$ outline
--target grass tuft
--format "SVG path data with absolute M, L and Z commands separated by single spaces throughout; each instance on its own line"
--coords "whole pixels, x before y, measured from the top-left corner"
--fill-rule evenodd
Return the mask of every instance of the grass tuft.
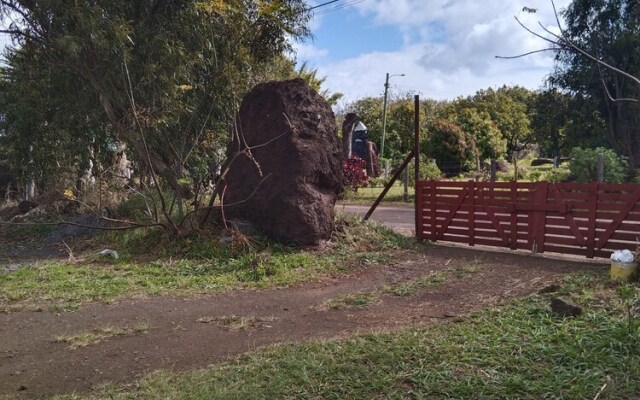
M 266 324 L 273 322 L 277 318 L 273 317 L 262 318 L 251 316 L 245 317 L 234 315 L 229 316 L 213 317 L 204 317 L 197 320 L 197 322 L 208 324 L 213 324 L 224 329 L 231 331 L 239 331 L 255 329 L 264 326 L 269 326 Z
M 407 282 L 400 283 L 384 289 L 384 293 L 388 294 L 392 294 L 396 296 L 411 296 L 415 295 L 422 290 L 429 287 L 439 287 L 445 284 L 452 278 L 462 279 L 482 271 L 482 264 L 478 261 L 476 261 L 467 266 L 457 267 L 434 272 Z
M 367 306 L 379 302 L 380 298 L 380 293 L 376 291 L 361 291 L 361 292 L 349 294 L 328 300 L 314 308 L 319 311 L 334 310 Z
M 74 350 L 82 347 L 86 347 L 90 345 L 94 345 L 105 340 L 115 337 L 124 336 L 131 336 L 145 333 L 150 329 L 150 325 L 147 323 L 141 323 L 131 327 L 105 327 L 96 329 L 90 332 L 85 332 L 69 335 L 59 335 L 55 336 L 54 341 L 58 343 L 66 343 L 70 349 Z

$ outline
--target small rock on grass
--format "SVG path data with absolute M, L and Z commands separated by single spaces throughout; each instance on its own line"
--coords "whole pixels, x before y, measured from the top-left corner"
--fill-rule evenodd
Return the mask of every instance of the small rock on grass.
M 582 314 L 582 308 L 576 305 L 559 298 L 552 299 L 550 304 L 551 310 L 554 314 L 560 317 L 576 317 Z
M 555 293 L 559 291 L 561 287 L 559 284 L 553 283 L 554 284 L 550 284 L 543 288 L 539 290 L 539 294 L 544 294 Z

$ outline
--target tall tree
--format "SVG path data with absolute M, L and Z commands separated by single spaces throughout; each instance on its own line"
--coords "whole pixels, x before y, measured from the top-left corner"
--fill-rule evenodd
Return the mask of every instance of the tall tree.
M 435 159 L 438 167 L 444 172 L 449 175 L 456 175 L 463 171 L 468 171 L 477 159 L 477 150 L 474 142 L 471 137 L 464 132 L 457 124 L 446 120 L 438 118 L 429 122 L 428 127 L 429 135 L 427 140 L 422 143 L 423 148 L 422 151 L 426 155 Z
M 467 100 L 478 110 L 489 114 L 507 143 L 507 152 L 510 157 L 513 153 L 520 150 L 533 141 L 531 134 L 529 114 L 529 108 L 532 101 L 533 92 L 519 86 L 511 87 L 504 86 L 496 90 L 490 88 L 486 90 L 481 90 Z
M 464 100 L 457 100 L 442 108 L 439 112 L 440 116 L 453 122 L 468 136 L 467 142 L 474 143 L 477 151 L 478 164 L 481 160 L 503 158 L 506 154 L 506 141 L 498 128 L 496 123 L 491 119 L 491 115 L 486 111 L 481 111 Z
M 289 38 L 305 38 L 309 33 L 306 23 L 309 17 L 304 0 L 231 0 L 222 2 L 211 0 L 104 0 L 63 2 L 56 0 L 3 0 L 0 4 L 0 13 L 5 23 L 4 33 L 9 33 L 17 44 L 14 54 L 27 53 L 31 60 L 29 67 L 48 70 L 59 79 L 69 82 L 77 81 L 78 93 L 91 93 L 118 140 L 133 150 L 138 160 L 161 175 L 180 197 L 188 195 L 188 187 L 184 182 L 186 161 L 200 144 L 220 141 L 224 137 L 238 98 L 261 77 L 260 71 L 270 68 L 270 63 L 289 48 Z M 66 93 L 67 101 L 76 104 L 72 93 Z
M 560 157 L 562 153 L 567 151 L 568 139 L 566 129 L 571 117 L 570 112 L 571 96 L 556 89 L 551 89 L 540 92 L 534 99 L 531 115 L 531 123 L 532 135 L 537 143 L 540 147 L 541 154 L 553 157 Z
M 640 85 L 632 77 L 640 77 L 640 2 L 633 0 L 574 0 L 562 15 L 566 27 L 558 39 L 557 69 L 551 79 L 552 83 L 590 100 L 607 122 L 608 126 L 601 134 L 612 148 L 629 158 L 633 167 L 640 167 L 640 154 L 636 151 L 640 146 Z M 605 65 L 614 67 L 623 74 Z
M 47 188 L 47 183 L 60 182 L 62 174 L 72 177 L 81 170 L 87 170 L 90 165 L 98 165 L 113 155 L 118 146 L 116 138 L 108 128 L 108 123 L 100 111 L 97 99 L 86 92 L 78 80 L 70 80 L 66 74 L 54 69 L 34 68 L 38 62 L 28 50 L 9 54 L 3 71 L 0 104 L 0 111 L 3 116 L 1 123 L 4 144 L 3 157 L 7 157 L 23 182 L 34 181 L 42 188 Z

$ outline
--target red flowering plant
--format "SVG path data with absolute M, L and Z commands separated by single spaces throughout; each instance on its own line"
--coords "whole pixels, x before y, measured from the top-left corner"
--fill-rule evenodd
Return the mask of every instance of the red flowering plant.
M 344 186 L 346 187 L 350 186 L 355 193 L 359 187 L 366 187 L 368 183 L 368 178 L 366 170 L 366 161 L 358 156 L 354 155 L 348 159 L 343 161 Z

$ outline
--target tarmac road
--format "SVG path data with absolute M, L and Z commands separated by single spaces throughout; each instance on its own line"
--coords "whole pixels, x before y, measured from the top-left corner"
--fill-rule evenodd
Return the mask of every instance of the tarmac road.
M 382 205 L 378 207 L 372 215 L 371 219 L 384 224 L 395 230 L 405 233 L 409 233 L 413 234 L 415 231 L 415 219 L 414 208 L 412 204 L 408 204 L 407 206 L 386 206 Z M 370 208 L 370 206 L 358 205 L 336 204 L 336 210 L 349 214 L 364 216 Z

